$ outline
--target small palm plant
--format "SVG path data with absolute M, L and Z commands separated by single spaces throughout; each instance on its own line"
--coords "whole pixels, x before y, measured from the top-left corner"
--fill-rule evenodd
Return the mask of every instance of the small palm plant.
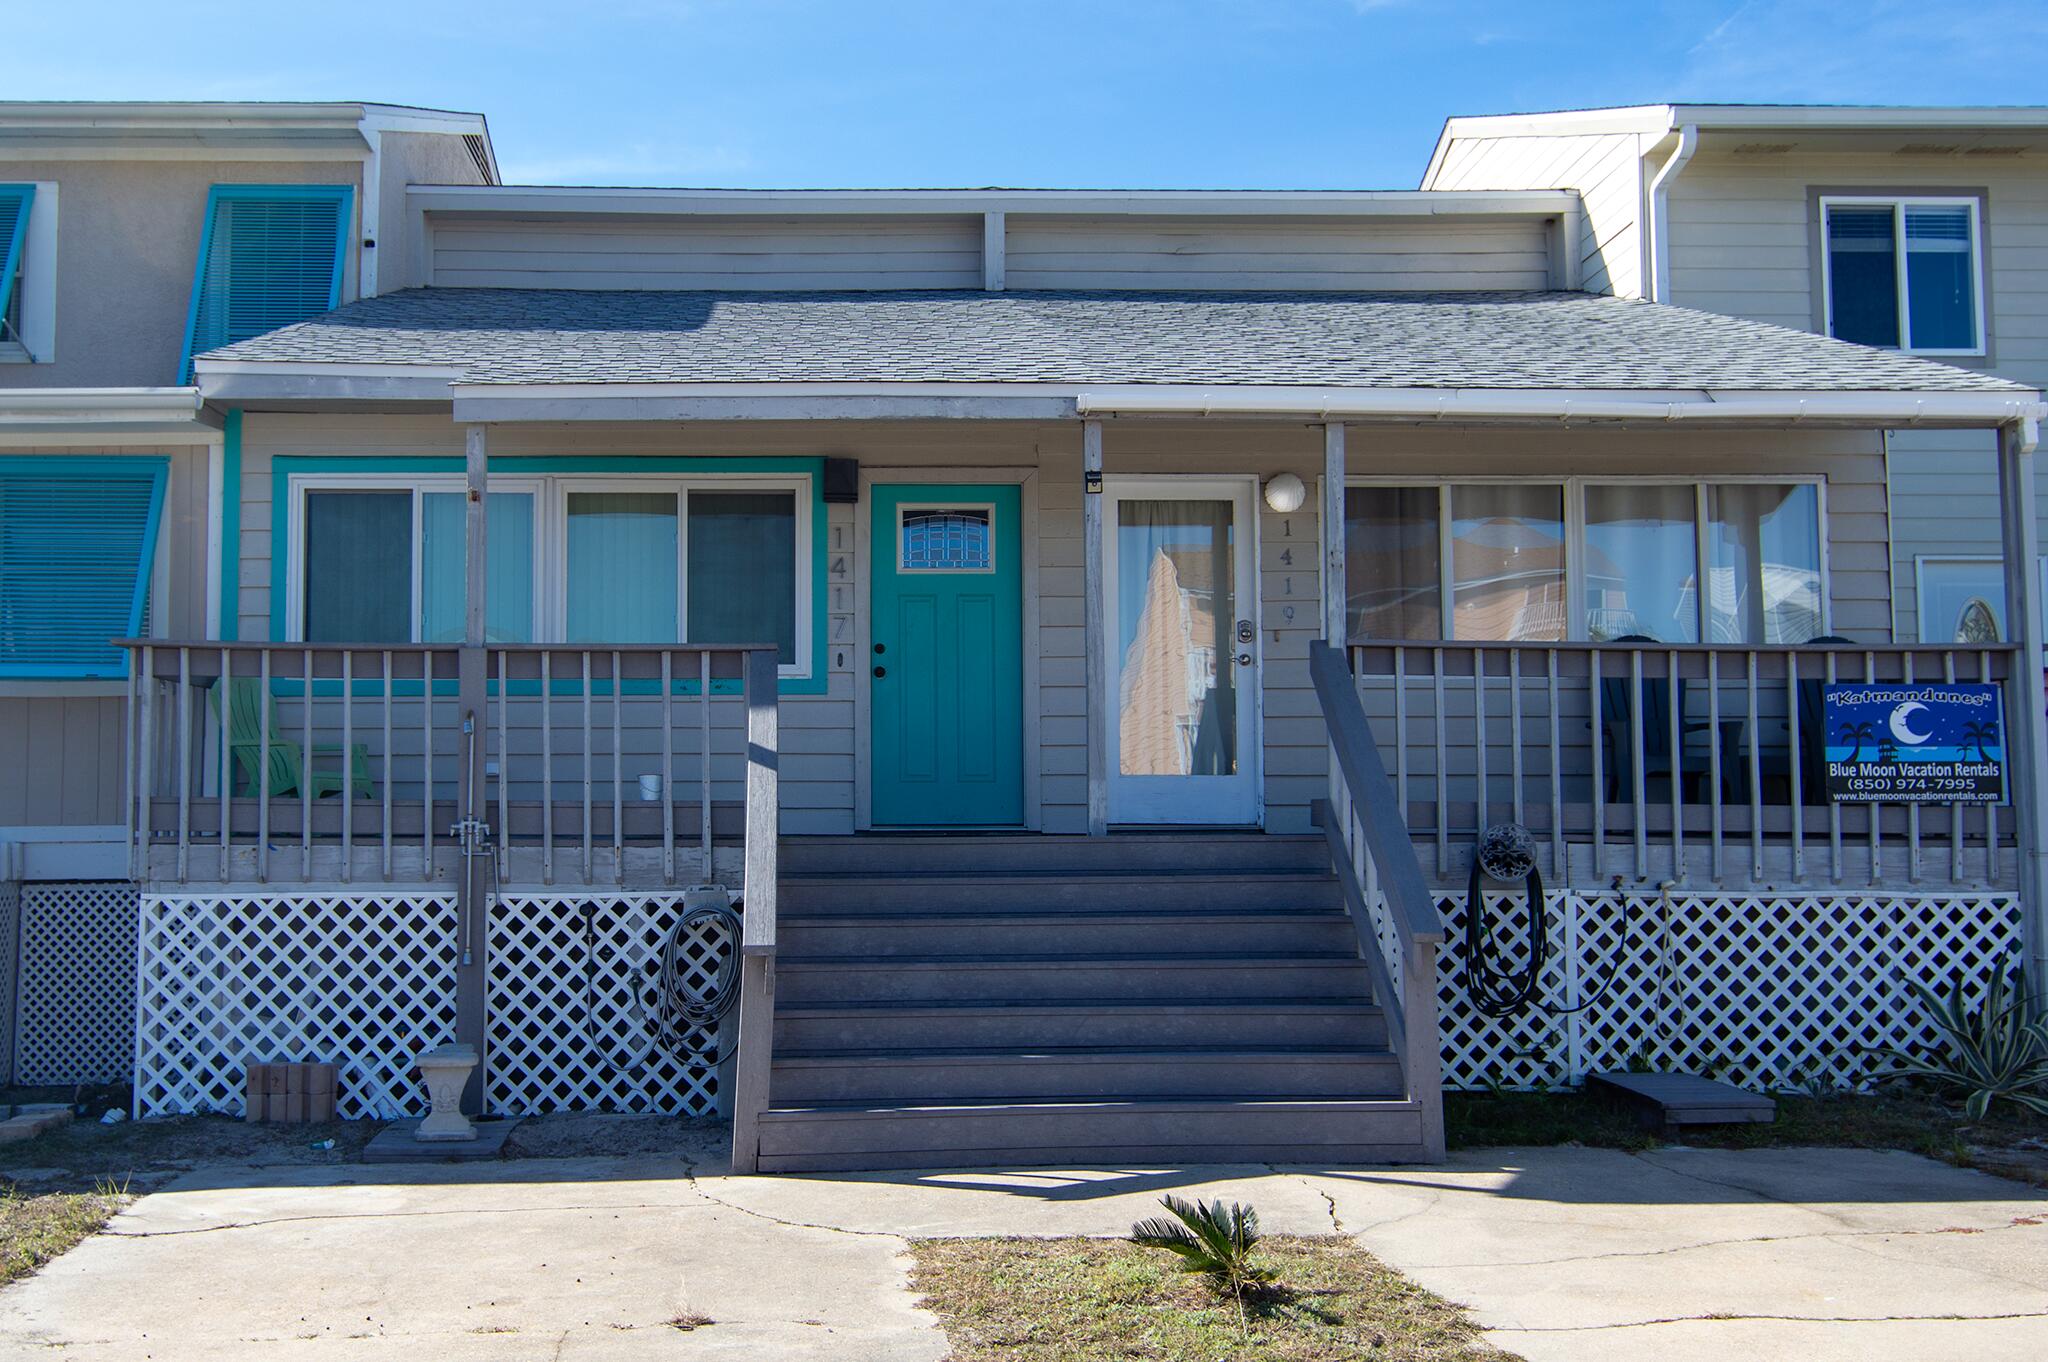
M 1275 1273 L 1253 1261 L 1252 1252 L 1261 1239 L 1256 1209 L 1233 1202 L 1227 1208 L 1220 1199 L 1204 1205 L 1165 1194 L 1160 1202 L 1175 1219 L 1156 1217 L 1135 1223 L 1130 1239 L 1139 1246 L 1168 1250 L 1181 1258 L 1181 1271 L 1205 1274 L 1218 1292 L 1231 1298 L 1238 1309 L 1241 1335 L 1248 1337 L 1247 1297 L 1260 1286 L 1273 1280 Z
M 1917 982 L 1910 986 L 1941 1032 L 1941 1051 L 1931 1058 L 1884 1046 L 1877 1053 L 1899 1062 L 1892 1075 L 1924 1077 L 1949 1090 L 1967 1093 L 1965 1109 L 1971 1120 L 1983 1120 L 1994 1101 L 2003 1100 L 2048 1117 L 2048 1015 L 2026 989 L 2021 970 L 2010 973 L 1993 972 L 1974 1007 L 1967 1001 L 1964 977 L 1958 972 L 1945 996 Z

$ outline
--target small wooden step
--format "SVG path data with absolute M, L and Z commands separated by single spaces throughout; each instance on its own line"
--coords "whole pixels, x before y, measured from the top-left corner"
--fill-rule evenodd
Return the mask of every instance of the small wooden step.
M 1690 1074 L 1610 1072 L 1588 1075 L 1588 1086 L 1615 1094 L 1642 1108 L 1647 1123 L 1670 1129 L 1682 1126 L 1774 1122 L 1777 1108 L 1773 1099 L 1724 1082 Z

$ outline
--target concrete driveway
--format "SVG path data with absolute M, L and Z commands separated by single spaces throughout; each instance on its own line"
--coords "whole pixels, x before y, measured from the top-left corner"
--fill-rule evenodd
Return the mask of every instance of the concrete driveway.
M 908 1236 L 1120 1234 L 1165 1191 L 1254 1200 L 1272 1232 L 1348 1233 L 1431 1288 L 1470 1307 L 1498 1344 L 1532 1359 L 1675 1358 L 2037 1359 L 2048 1354 L 2048 1194 L 1905 1154 L 1839 1151 L 1487 1151 L 1419 1170 L 1167 1169 L 756 1178 L 724 1177 L 709 1147 L 676 1158 L 533 1160 L 471 1168 L 226 1169 L 197 1173 L 136 1203 L 101 1234 L 32 1279 L 0 1292 L 0 1354 L 90 1359 L 719 1357 L 939 1360 L 946 1342 L 906 1289 Z M 671 1322 L 693 1314 L 714 1321 L 685 1334 Z

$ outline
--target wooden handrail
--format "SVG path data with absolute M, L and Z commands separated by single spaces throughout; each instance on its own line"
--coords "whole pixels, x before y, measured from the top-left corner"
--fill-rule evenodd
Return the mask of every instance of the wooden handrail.
M 1399 801 L 1384 766 L 1344 657 L 1324 640 L 1310 642 L 1310 672 L 1341 775 L 1353 801 L 1367 849 L 1372 858 L 1397 927 L 1409 941 L 1436 943 L 1445 939 L 1445 928 L 1422 872 Z

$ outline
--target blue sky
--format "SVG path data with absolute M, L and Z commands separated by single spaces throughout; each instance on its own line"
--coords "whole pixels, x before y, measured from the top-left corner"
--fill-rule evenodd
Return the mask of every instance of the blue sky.
M 1790 0 L 1554 4 L 1484 0 L 624 0 L 578 8 L 555 0 L 327 4 L 15 0 L 7 99 L 370 99 L 486 112 L 507 178 L 521 182 L 759 186 L 1413 187 L 1445 115 L 1668 101 L 1936 103 L 2047 103 L 2048 3 L 1930 0 L 1831 5 Z

